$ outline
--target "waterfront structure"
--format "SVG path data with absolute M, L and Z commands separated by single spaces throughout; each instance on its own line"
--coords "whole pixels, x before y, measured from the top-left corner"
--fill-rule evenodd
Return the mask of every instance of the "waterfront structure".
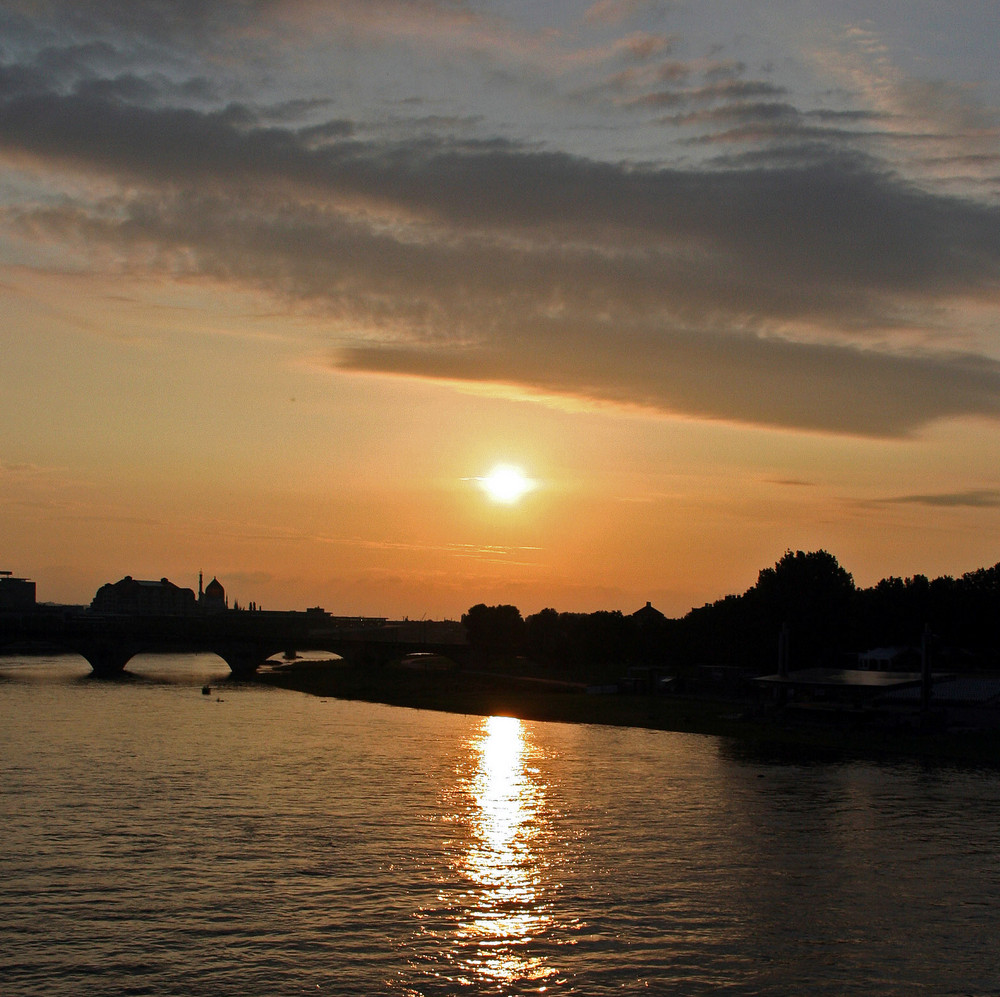
M 27 579 L 14 577 L 12 571 L 0 571 L 0 610 L 9 610 L 20 611 L 33 609 L 36 604 L 36 583 Z
M 224 587 L 214 575 L 211 582 L 202 589 L 203 576 L 199 571 L 199 580 L 198 607 L 200 611 L 210 613 L 225 611 L 229 608 Z
M 409 627 L 369 618 L 333 618 L 321 612 L 198 612 L 193 591 L 181 589 L 166 582 L 141 584 L 130 577 L 103 587 L 94 601 L 100 607 L 118 607 L 119 611 L 103 611 L 8 613 L 0 617 L 0 646 L 36 641 L 83 655 L 97 674 L 112 675 L 121 672 L 132 657 L 141 653 L 214 653 L 224 660 L 235 674 L 251 674 L 274 655 L 283 651 L 326 650 L 359 667 L 379 667 L 415 654 L 446 656 L 457 662 L 467 660 L 469 649 L 463 630 L 426 635 L 422 622 Z M 138 603 L 161 606 L 179 593 L 184 612 L 136 611 Z
M 91 612 L 118 615 L 186 616 L 195 614 L 198 609 L 192 589 L 179 587 L 164 577 L 158 581 L 134 579 L 129 575 L 119 581 L 103 585 L 97 592 L 90 606 Z
M 200 572 L 197 599 L 192 589 L 178 586 L 164 577 L 158 580 L 140 580 L 127 575 L 119 581 L 101 586 L 91 603 L 90 608 L 94 613 L 124 615 L 185 616 L 203 613 L 211 614 L 228 610 L 228 601 L 224 587 L 215 577 L 204 588 Z
M 874 698 L 888 692 L 908 688 L 920 689 L 923 679 L 921 672 L 891 672 L 887 671 L 815 667 L 754 677 L 754 682 L 763 687 L 768 687 L 779 692 L 785 690 L 796 694 L 804 701 L 849 703 L 856 706 L 870 704 Z

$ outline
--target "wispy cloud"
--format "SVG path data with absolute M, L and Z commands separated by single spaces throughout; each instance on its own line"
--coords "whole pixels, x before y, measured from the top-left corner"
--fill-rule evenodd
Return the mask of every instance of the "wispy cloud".
M 0 460 L 0 476 L 32 476 L 43 473 L 50 470 L 38 465 L 26 462 L 15 462 Z
M 1000 109 L 985 102 L 978 87 L 939 79 L 916 79 L 902 72 L 893 62 L 888 45 L 870 25 L 864 24 L 848 27 L 838 43 L 814 52 L 814 58 L 826 73 L 843 84 L 859 105 L 878 115 L 883 127 L 879 135 L 881 154 L 909 177 L 968 192 L 991 192 L 995 197 L 1000 166 Z
M 597 0 L 587 8 L 584 16 L 588 22 L 616 25 L 641 15 L 652 13 L 661 14 L 670 8 L 677 0 Z
M 885 504 L 913 504 L 937 507 L 956 508 L 1000 508 L 1000 490 L 986 489 L 949 493 L 939 493 L 904 495 L 880 500 Z
M 440 554 L 458 558 L 515 564 L 526 564 L 534 562 L 519 560 L 530 553 L 541 551 L 542 547 L 526 545 L 508 545 L 412 540 L 405 541 L 382 538 L 321 533 L 263 524 L 242 524 L 236 532 L 227 522 L 213 522 L 203 525 L 206 533 L 247 541 L 280 543 L 312 543 L 360 550 L 423 554 Z

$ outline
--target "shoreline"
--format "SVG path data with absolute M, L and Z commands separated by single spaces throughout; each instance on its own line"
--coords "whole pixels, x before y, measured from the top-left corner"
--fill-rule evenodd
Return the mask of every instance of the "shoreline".
M 913 731 L 874 726 L 860 728 L 846 724 L 803 723 L 748 711 L 748 703 L 731 699 L 633 694 L 592 695 L 579 684 L 535 679 L 499 673 L 393 668 L 357 669 L 336 661 L 304 661 L 279 664 L 256 676 L 256 682 L 319 697 L 370 702 L 400 707 L 479 716 L 504 715 L 530 721 L 604 725 L 710 736 L 724 739 L 741 756 L 772 761 L 811 761 L 861 759 L 887 761 L 908 759 L 925 763 L 1000 768 L 1000 731 Z

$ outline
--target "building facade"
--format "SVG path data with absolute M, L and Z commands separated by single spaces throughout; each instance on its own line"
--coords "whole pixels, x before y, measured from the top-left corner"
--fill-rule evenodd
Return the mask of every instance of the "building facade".
M 11 571 L 0 571 L 0 610 L 11 610 L 20 611 L 33 609 L 36 604 L 36 583 L 27 579 L 14 577 Z
M 97 592 L 90 607 L 93 612 L 120 615 L 193 615 L 197 612 L 197 604 L 192 589 L 179 587 L 164 577 L 158 581 L 137 580 L 127 576 L 118 582 L 105 584 Z

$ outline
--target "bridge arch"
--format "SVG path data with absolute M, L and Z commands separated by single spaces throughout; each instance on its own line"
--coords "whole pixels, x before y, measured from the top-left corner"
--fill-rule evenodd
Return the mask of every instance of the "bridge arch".
M 272 641 L 268 642 L 245 640 L 215 640 L 210 643 L 208 649 L 224 660 L 234 675 L 241 676 L 253 675 L 271 656 L 288 649 Z
M 33 638 L 9 640 L 0 642 L 0 653 L 16 653 L 16 648 L 48 648 L 57 654 L 74 654 L 83 658 L 97 675 L 113 675 L 121 673 L 130 659 L 144 649 L 141 645 L 116 640 L 85 639 L 78 637 L 72 638 L 55 635 L 41 639 Z
M 93 670 L 91 662 L 78 650 L 70 644 L 59 640 L 35 638 L 20 639 L 0 638 L 0 657 L 14 659 L 22 663 L 43 661 L 47 658 L 58 657 L 56 658 L 68 657 L 81 667 L 85 666 Z

